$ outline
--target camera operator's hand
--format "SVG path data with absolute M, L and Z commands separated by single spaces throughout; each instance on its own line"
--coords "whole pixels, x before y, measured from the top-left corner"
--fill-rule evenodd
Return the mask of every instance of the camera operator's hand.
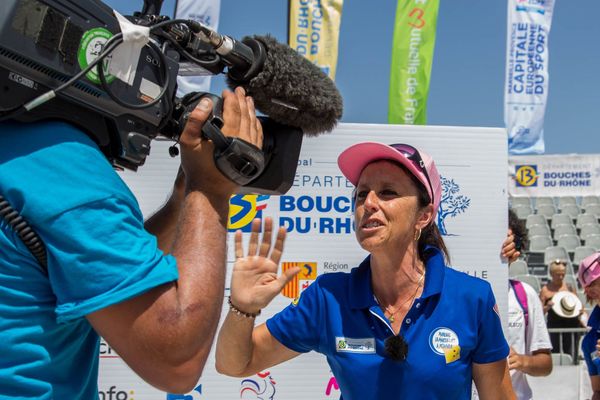
M 213 155 L 214 148 L 213 143 L 201 138 L 201 129 L 212 108 L 212 102 L 205 97 L 197 106 L 190 115 L 180 138 L 182 153 L 182 169 L 185 175 L 186 190 L 206 190 L 220 193 L 224 195 L 230 195 L 236 191 L 237 185 L 221 174 L 214 164 Z M 245 91 L 239 86 L 234 93 L 227 91 L 223 91 L 223 116 L 224 124 L 222 131 L 226 136 L 237 137 L 262 148 L 262 128 L 259 121 L 256 117 L 253 100 L 245 95 Z
M 245 90 L 241 87 L 237 87 L 234 92 L 226 90 L 221 94 L 224 102 L 223 109 L 223 115 L 224 125 L 222 129 L 223 134 L 227 136 L 240 138 L 262 149 L 263 135 L 262 127 L 259 120 L 256 117 L 256 112 L 253 99 L 245 94 Z

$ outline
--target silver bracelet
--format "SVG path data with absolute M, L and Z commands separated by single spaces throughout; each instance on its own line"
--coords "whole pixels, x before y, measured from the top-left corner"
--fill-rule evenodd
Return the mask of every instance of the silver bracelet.
M 260 310 L 256 313 L 249 313 L 242 311 L 235 306 L 232 302 L 231 300 L 231 296 L 229 296 L 228 299 L 228 303 L 230 312 L 234 312 L 236 315 L 241 316 L 248 318 L 255 318 L 261 314 L 261 310 Z

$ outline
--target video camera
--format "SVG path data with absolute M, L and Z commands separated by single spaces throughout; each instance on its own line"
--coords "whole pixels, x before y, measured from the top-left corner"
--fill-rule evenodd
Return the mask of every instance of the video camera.
M 219 97 L 205 93 L 191 93 L 181 98 L 176 97 L 178 72 L 183 68 L 205 74 L 220 74 L 227 68 L 230 78 L 235 78 L 236 70 L 232 71 L 231 57 L 238 57 L 243 62 L 248 56 L 257 64 L 265 57 L 258 41 L 244 39 L 245 47 L 229 49 L 228 59 L 215 49 L 215 38 L 206 27 L 192 20 L 174 19 L 159 15 L 162 0 L 145 0 L 143 10 L 125 18 L 135 25 L 149 28 L 149 41 L 142 47 L 137 66 L 127 82 L 111 74 L 110 65 L 119 61 L 112 54 L 125 39 L 119 22 L 112 9 L 98 0 L 1 0 L 0 5 L 0 120 L 12 119 L 25 122 L 53 119 L 64 120 L 80 128 L 93 139 L 115 168 L 136 170 L 149 155 L 151 142 L 156 136 L 177 141 L 189 113 L 203 96 L 211 96 L 214 106 L 213 113 L 202 129 L 203 135 L 215 143 L 215 164 L 228 178 L 242 185 L 242 192 L 276 194 L 286 193 L 293 182 L 302 141 L 302 129 L 278 123 L 267 117 L 261 117 L 264 135 L 263 151 L 242 140 L 225 137 L 220 130 L 223 123 L 221 117 L 222 103 Z M 258 73 L 256 65 L 244 71 L 245 75 Z

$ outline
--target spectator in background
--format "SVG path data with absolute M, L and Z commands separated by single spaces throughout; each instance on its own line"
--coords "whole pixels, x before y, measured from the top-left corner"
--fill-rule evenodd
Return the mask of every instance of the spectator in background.
M 587 324 L 591 329 L 585 336 L 582 343 L 582 350 L 589 372 L 593 394 L 592 400 L 600 400 L 600 359 L 599 355 L 600 347 L 600 309 L 597 304 L 600 299 L 600 268 L 600 252 L 596 252 L 582 260 L 579 266 L 578 277 L 579 281 L 585 292 L 588 303 L 596 303 Z
M 547 328 L 577 328 L 586 326 L 580 319 L 585 318 L 583 309 L 577 296 L 575 288 L 571 285 L 566 283 L 564 279 L 567 271 L 567 261 L 558 259 L 551 262 L 549 268 L 551 279 L 547 284 L 543 286 L 540 292 L 540 299 L 544 307 L 544 313 L 547 314 Z M 574 338 L 572 334 L 562 334 L 562 349 L 560 342 L 561 333 L 551 333 L 550 336 L 554 353 L 562 352 L 576 357 L 578 350 L 573 346 Z M 579 312 L 571 315 L 567 312 L 563 311 L 565 305 L 569 311 L 571 306 L 576 307 Z M 563 293 L 556 295 L 561 292 L 568 292 L 574 295 L 565 297 Z M 561 299 L 565 299 L 560 304 Z M 570 302 L 574 304 L 566 304 Z
M 508 341 L 510 348 L 508 362 L 513 388 L 518 400 L 529 400 L 533 398 L 532 391 L 527 381 L 526 375 L 537 376 L 548 376 L 552 370 L 552 361 L 550 353 L 552 348 L 544 317 L 544 313 L 536 291 L 528 284 L 512 280 L 509 285 L 508 304 Z M 509 229 L 507 238 L 503 244 L 502 255 L 508 260 L 509 266 L 520 257 L 523 244 L 527 241 L 526 230 L 513 212 L 509 209 Z

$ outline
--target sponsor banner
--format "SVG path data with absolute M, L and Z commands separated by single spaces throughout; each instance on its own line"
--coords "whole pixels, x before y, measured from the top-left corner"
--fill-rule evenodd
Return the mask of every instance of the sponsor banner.
M 548 92 L 548 65 L 549 53 L 548 42 L 554 6 L 554 0 L 508 0 L 506 73 L 504 103 L 504 115 L 506 128 L 508 132 L 509 153 L 515 155 L 544 153 L 543 123 Z
M 426 107 L 434 50 L 439 0 L 399 0 L 397 4 L 396 16 L 393 40 L 389 98 L 388 122 L 396 124 L 422 125 L 426 123 Z
M 338 55 L 338 46 L 343 0 L 289 0 L 289 46 L 319 67 L 334 81 L 335 77 Z
M 573 196 L 596 195 L 600 194 L 600 154 L 590 154 L 588 155 L 547 155 L 513 156 L 509 158 L 509 179 L 508 186 L 510 195 L 515 197 L 522 196 L 532 197 L 547 196 Z
M 220 0 L 176 0 L 175 18 L 191 19 L 197 21 L 218 31 L 218 26 L 220 10 Z M 179 76 L 177 77 L 178 87 L 177 95 L 181 97 L 186 94 L 192 92 L 209 92 L 211 79 L 209 72 L 193 63 L 186 62 L 180 64 Z
M 417 146 L 433 156 L 442 176 L 443 196 L 437 220 L 451 255 L 453 268 L 489 281 L 494 289 L 500 312 L 505 321 L 508 267 L 499 259 L 499 251 L 507 230 L 506 168 L 507 164 L 506 133 L 504 129 L 492 128 L 412 126 L 356 124 L 340 124 L 331 134 L 305 138 L 292 188 L 283 196 L 253 197 L 233 196 L 229 224 L 245 231 L 254 217 L 272 217 L 275 224 L 284 225 L 289 230 L 280 268 L 301 267 L 298 280 L 284 290 L 257 318 L 258 325 L 293 302 L 295 297 L 322 273 L 348 272 L 362 261 L 367 254 L 356 242 L 353 217 L 352 186 L 339 171 L 336 161 L 340 152 L 348 146 L 363 141 L 402 142 Z M 272 399 L 277 400 L 340 399 L 339 386 L 322 354 L 311 352 L 248 378 L 231 378 L 220 375 L 215 371 L 214 351 L 210 354 L 197 389 L 187 394 L 167 394 L 154 389 L 137 378 L 134 373 L 121 368 L 122 360 L 104 343 L 100 349 L 101 390 L 134 391 L 135 399 Z M 129 172 L 121 174 L 138 199 L 143 213 L 149 215 L 164 203 L 178 169 L 179 161 L 168 156 L 169 142 L 155 142 L 147 162 L 137 173 Z M 460 358 L 460 343 L 453 338 L 452 332 L 441 331 L 432 336 L 432 347 L 444 353 L 448 364 Z M 360 355 L 372 351 L 372 337 L 338 337 L 339 351 Z M 229 239 L 227 288 L 235 258 L 232 229 Z M 251 234 L 244 231 L 243 238 L 245 249 Z M 228 309 L 225 301 L 221 318 L 225 318 Z M 452 344 L 446 350 L 445 342 Z M 485 152 L 472 149 L 485 148 Z

